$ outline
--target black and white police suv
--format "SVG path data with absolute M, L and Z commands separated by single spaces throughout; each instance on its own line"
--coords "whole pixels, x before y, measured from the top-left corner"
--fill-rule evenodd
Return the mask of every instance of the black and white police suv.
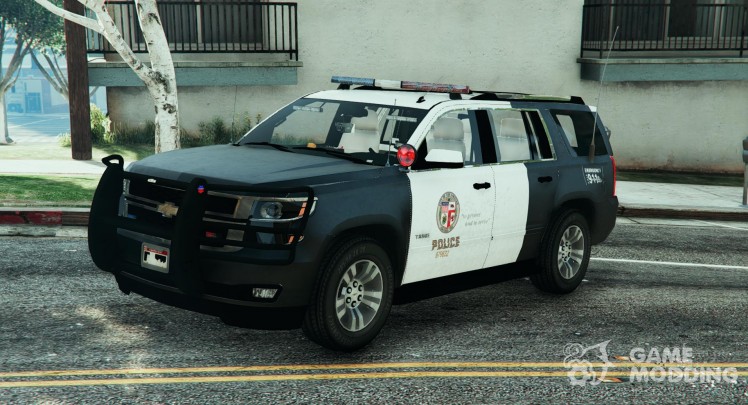
M 539 269 L 530 279 L 543 291 L 568 294 L 580 284 L 588 265 L 591 245 L 604 241 L 614 226 L 618 202 L 615 193 L 615 163 L 605 131 L 594 110 L 577 97 L 559 98 L 471 90 L 468 86 L 341 77 L 332 78 L 340 87 L 304 96 L 271 115 L 234 144 L 181 150 L 155 155 L 132 164 L 125 170 L 121 156 L 105 157 L 106 170 L 97 189 L 90 212 L 89 243 L 92 259 L 99 268 L 114 274 L 120 289 L 182 308 L 219 316 L 227 322 L 256 326 L 302 327 L 309 339 L 337 350 L 353 350 L 368 344 L 383 327 L 399 286 L 522 261 Z

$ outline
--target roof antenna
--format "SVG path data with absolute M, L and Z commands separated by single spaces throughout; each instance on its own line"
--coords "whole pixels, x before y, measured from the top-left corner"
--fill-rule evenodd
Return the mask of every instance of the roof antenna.
M 594 121 L 592 134 L 589 148 L 589 152 L 588 156 L 590 163 L 593 162 L 595 154 L 595 143 L 596 127 L 598 120 L 599 111 L 600 107 L 600 99 L 603 86 L 603 82 L 613 45 L 616 37 L 619 30 L 620 26 L 616 26 L 616 29 L 612 38 L 604 64 L 603 70 L 600 78 L 598 94 L 596 102 L 596 108 L 594 116 Z

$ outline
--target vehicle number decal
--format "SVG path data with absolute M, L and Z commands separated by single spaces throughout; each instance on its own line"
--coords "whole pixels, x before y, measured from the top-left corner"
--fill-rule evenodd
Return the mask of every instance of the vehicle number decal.
M 585 181 L 588 186 L 593 185 L 602 184 L 604 180 L 603 179 L 603 172 L 602 168 L 590 167 L 584 167 L 584 173 Z

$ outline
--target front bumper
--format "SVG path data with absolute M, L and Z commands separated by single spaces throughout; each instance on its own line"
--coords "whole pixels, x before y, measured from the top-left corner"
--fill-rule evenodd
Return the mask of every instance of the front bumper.
M 316 275 L 317 263 L 312 259 L 315 255 L 296 256 L 311 209 L 306 209 L 298 220 L 273 224 L 271 231 L 284 235 L 288 243 L 268 244 L 257 237 L 258 233 L 269 231 L 267 225 L 259 226 L 251 220 L 209 222 L 211 231 L 241 231 L 244 236 L 239 240 L 213 235 L 209 238 L 206 232 L 206 205 L 208 197 L 213 192 L 248 194 L 303 194 L 307 200 L 307 207 L 312 207 L 314 199 L 313 190 L 307 187 L 285 188 L 267 188 L 216 184 L 197 178 L 188 184 L 150 177 L 124 171 L 122 157 L 114 155 L 103 159 L 107 167 L 96 190 L 92 204 L 89 225 L 89 248 L 93 261 L 100 269 L 113 273 L 122 291 L 138 293 L 154 300 L 194 311 L 222 316 L 250 310 L 271 313 L 275 310 L 305 307 L 308 302 Z M 121 216 L 120 206 L 123 194 L 123 182 L 126 178 L 131 181 L 142 181 L 185 190 L 178 204 L 178 212 L 169 226 L 151 221 L 145 221 Z M 140 266 L 143 242 L 169 248 L 168 271 L 160 272 Z M 278 292 L 273 299 L 254 298 L 251 292 L 253 288 L 278 288 Z M 203 247 L 216 245 L 234 248 L 232 252 L 207 250 Z

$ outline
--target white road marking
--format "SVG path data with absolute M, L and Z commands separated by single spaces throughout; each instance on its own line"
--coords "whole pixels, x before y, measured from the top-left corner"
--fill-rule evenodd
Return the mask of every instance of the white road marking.
M 688 263 L 676 262 L 653 261 L 625 259 L 603 258 L 591 258 L 592 261 L 624 263 L 648 264 L 669 266 L 688 267 L 708 268 L 729 269 L 748 270 L 748 266 L 721 265 L 715 264 Z
M 700 222 L 711 225 L 721 227 L 740 230 L 744 231 L 748 231 L 748 228 L 737 227 L 729 225 L 711 222 L 702 220 L 697 220 Z
M 53 121 L 64 120 L 64 118 L 49 118 L 51 119 L 46 119 L 42 120 L 29 122 L 22 124 L 14 125 L 10 125 L 9 128 L 10 129 L 18 128 L 30 125 L 37 124 L 44 122 Z

